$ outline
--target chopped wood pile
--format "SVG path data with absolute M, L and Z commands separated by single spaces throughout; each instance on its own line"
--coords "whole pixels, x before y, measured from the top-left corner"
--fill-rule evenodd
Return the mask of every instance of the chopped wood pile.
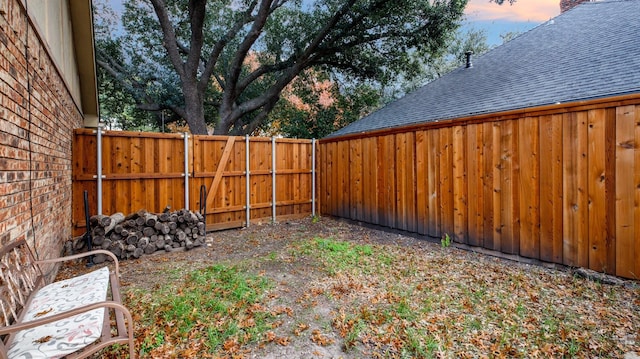
M 151 254 L 159 250 L 170 251 L 180 248 L 189 249 L 203 245 L 205 241 L 205 221 L 201 214 L 182 209 L 171 213 L 167 209 L 162 213 L 151 213 L 143 210 L 127 215 L 116 213 L 110 216 L 96 215 L 90 218 L 93 249 L 107 249 L 121 259 L 139 258 L 144 254 Z M 96 255 L 93 259 L 94 263 L 100 263 L 106 261 L 106 256 Z M 76 247 L 84 245 L 83 241 L 76 242 Z

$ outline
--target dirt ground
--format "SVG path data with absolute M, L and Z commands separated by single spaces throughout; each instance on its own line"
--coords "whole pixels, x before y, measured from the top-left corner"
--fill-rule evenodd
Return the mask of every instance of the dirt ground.
M 248 228 L 209 233 L 205 246 L 188 251 L 161 252 L 135 260 L 121 261 L 122 284 L 123 290 L 145 288 L 150 289 L 165 284 L 166 278 L 159 274 L 172 270 L 187 271 L 205 267 L 214 264 L 240 265 L 250 271 L 270 278 L 276 286 L 270 292 L 268 306 L 287 308 L 291 315 L 282 316 L 282 323 L 274 330 L 276 335 L 288 338 L 286 345 L 260 343 L 244 349 L 240 358 L 339 358 L 400 357 L 395 355 L 379 356 L 380 350 L 374 351 L 375 355 L 362 342 L 346 351 L 344 339 L 331 323 L 343 307 L 353 307 L 371 299 L 366 286 L 345 288 L 345 296 L 334 290 L 342 285 L 336 282 L 345 278 L 326 278 L 317 259 L 299 254 L 291 255 L 291 248 L 301 241 L 317 238 L 329 238 L 361 244 L 379 245 L 397 253 L 411 253 L 412 258 L 421 257 L 432 263 L 443 263 L 442 273 L 435 273 L 434 277 L 445 285 L 460 276 L 464 279 L 475 271 L 485 273 L 481 280 L 488 285 L 500 275 L 527 281 L 550 282 L 559 289 L 573 284 L 576 280 L 570 268 L 549 268 L 516 262 L 451 247 L 443 248 L 440 243 L 414 237 L 400 233 L 371 228 L 336 219 L 323 218 L 316 223 L 310 219 L 302 219 L 273 224 L 252 225 Z M 640 317 L 637 313 L 640 303 L 638 282 L 627 281 L 622 285 L 611 287 L 626 291 L 622 295 L 631 307 L 621 309 L 629 319 L 630 330 L 617 328 L 620 338 L 612 345 L 620 353 L 630 353 L 640 349 Z M 313 295 L 318 288 L 334 288 L 323 292 L 333 295 Z M 431 274 L 417 272 L 426 282 Z M 445 353 L 440 353 L 435 357 L 456 357 Z M 429 271 L 439 271 L 437 264 Z M 302 323 L 309 327 L 299 330 Z M 568 292 L 569 302 L 572 294 Z
M 259 346 L 252 348 L 245 358 L 275 359 L 280 358 L 341 358 L 346 359 L 363 357 L 363 353 L 356 351 L 344 352 L 342 341 L 337 334 L 326 329 L 331 326 L 330 314 L 339 310 L 339 303 L 330 301 L 322 296 L 314 297 L 314 302 L 312 306 L 305 299 L 307 291 L 321 280 L 322 272 L 312 270 L 316 263 L 311 258 L 297 257 L 295 261 L 287 260 L 281 250 L 297 240 L 317 238 L 333 238 L 337 240 L 348 240 L 362 244 L 392 244 L 408 246 L 428 246 L 437 249 L 440 245 L 399 234 L 366 228 L 343 221 L 324 218 L 318 223 L 312 223 L 311 219 L 302 219 L 273 224 L 259 224 L 244 228 L 209 233 L 206 246 L 189 251 L 180 251 L 169 253 L 160 252 L 148 257 L 133 261 L 121 261 L 122 283 L 124 291 L 129 286 L 152 288 L 164 284 L 163 277 L 149 276 L 161 265 L 165 270 L 174 268 L 195 269 L 218 263 L 233 265 L 241 263 L 250 270 L 260 273 L 272 279 L 277 286 L 270 292 L 278 294 L 270 305 L 290 308 L 295 315 L 284 317 L 284 322 L 276 331 L 276 335 L 290 338 L 290 343 L 285 346 L 279 345 Z M 314 330 L 321 330 L 331 344 L 320 345 L 309 339 Z M 299 323 L 313 323 L 302 336 L 291 335 Z M 279 256 L 278 260 L 253 260 L 272 256 Z

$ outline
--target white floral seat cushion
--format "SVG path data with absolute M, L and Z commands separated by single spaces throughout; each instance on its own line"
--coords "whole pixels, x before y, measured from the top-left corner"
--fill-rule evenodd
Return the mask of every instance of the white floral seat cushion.
M 104 319 L 104 307 L 86 312 L 42 326 L 18 332 L 8 351 L 8 358 L 59 358 L 76 351 L 96 341 L 100 336 Z M 49 284 L 38 291 L 33 298 L 30 305 L 26 310 L 23 322 L 46 317 L 71 310 L 82 306 L 106 300 L 109 281 L 109 270 L 106 266 L 105 267 L 77 277 Z

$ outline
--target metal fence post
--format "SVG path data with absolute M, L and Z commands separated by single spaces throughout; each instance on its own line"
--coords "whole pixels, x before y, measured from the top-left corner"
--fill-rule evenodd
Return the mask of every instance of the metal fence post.
M 276 221 L 276 138 L 272 136 L 272 222 L 275 223 Z
M 249 153 L 250 149 L 250 144 L 249 137 L 247 134 L 245 137 L 245 146 L 246 158 L 245 156 L 246 164 L 245 176 L 246 178 L 246 186 L 245 190 L 246 194 L 246 227 L 250 227 L 250 155 Z
M 102 172 L 102 142 L 103 124 L 98 123 L 96 134 L 97 148 L 97 174 L 96 172 L 97 186 L 96 192 L 97 200 L 97 215 L 102 215 L 103 198 L 102 187 L 102 181 L 103 177 Z
M 316 215 L 316 139 L 312 139 L 312 216 L 315 217 Z
M 183 133 L 184 143 L 184 171 L 185 183 L 184 181 L 185 189 L 185 209 L 189 211 L 189 163 L 188 159 L 189 152 L 188 148 L 189 144 L 189 134 L 186 132 Z

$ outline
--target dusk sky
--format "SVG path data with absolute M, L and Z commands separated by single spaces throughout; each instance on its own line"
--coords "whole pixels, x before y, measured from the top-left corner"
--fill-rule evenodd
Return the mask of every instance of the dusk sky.
M 524 32 L 560 14 L 559 0 L 517 0 L 514 5 L 509 5 L 507 0 L 501 6 L 486 0 L 469 0 L 466 11 L 466 25 L 476 29 L 483 29 L 487 32 L 488 42 L 492 45 L 497 45 L 501 43 L 500 35 L 509 32 Z M 118 11 L 122 11 L 122 0 L 109 0 L 113 8 Z
M 560 14 L 559 0 L 517 0 L 513 5 L 509 5 L 507 1 L 501 6 L 486 0 L 469 0 L 466 10 L 466 26 L 476 29 L 483 29 L 487 32 L 488 38 L 488 42 L 492 45 L 497 45 L 501 43 L 500 35 L 509 32 L 524 32 Z

